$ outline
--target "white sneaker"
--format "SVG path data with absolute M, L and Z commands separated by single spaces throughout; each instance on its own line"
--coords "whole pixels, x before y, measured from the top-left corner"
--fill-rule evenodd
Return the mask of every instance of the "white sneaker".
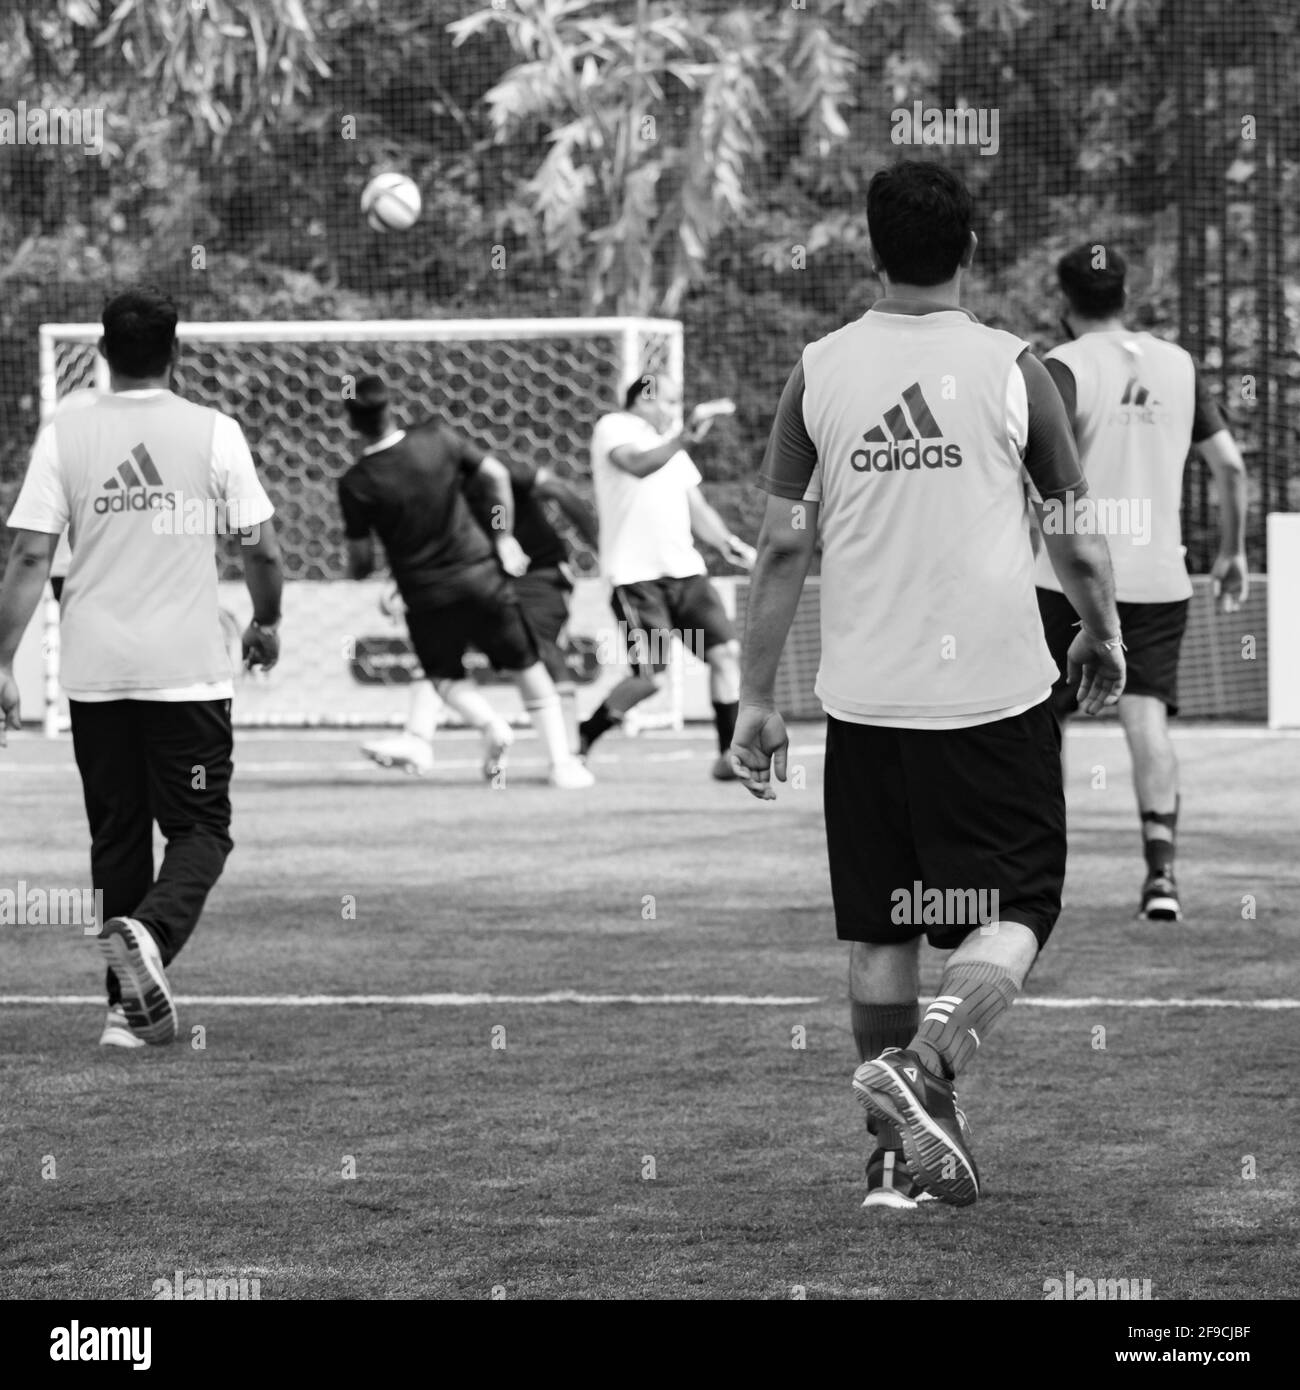
M 363 754 L 381 766 L 400 769 L 413 776 L 423 776 L 428 774 L 434 766 L 434 752 L 430 741 L 408 730 L 398 734 L 376 740 L 361 746 Z
M 551 786 L 565 790 L 577 790 L 589 788 L 595 784 L 595 777 L 578 759 L 574 758 L 553 766 L 548 779 Z
M 98 941 L 101 953 L 116 978 L 122 994 L 121 1006 L 129 1028 L 133 1034 L 147 1043 L 161 1045 L 173 1042 L 178 1032 L 177 1016 L 158 946 L 148 928 L 134 919 L 116 916 L 104 923 Z
M 142 1048 L 146 1045 L 143 1039 L 131 1031 L 127 1021 L 126 1014 L 121 1004 L 109 1006 L 104 1028 L 99 1041 L 99 1045 L 130 1049 Z
M 513 731 L 507 723 L 498 720 L 482 729 L 483 749 L 482 769 L 484 778 L 489 781 L 493 781 L 504 772 L 508 761 L 508 752 L 514 741 Z

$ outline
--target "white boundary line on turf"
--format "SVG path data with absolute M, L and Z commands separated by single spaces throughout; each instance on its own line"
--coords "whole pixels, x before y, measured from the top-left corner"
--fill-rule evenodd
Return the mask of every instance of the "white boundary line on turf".
M 673 1006 L 681 1005 L 778 1007 L 834 1004 L 836 1000 L 804 996 L 756 996 L 713 994 L 587 994 L 570 991 L 559 991 L 537 994 L 494 994 L 448 993 L 393 995 L 248 995 L 176 996 L 176 1004 L 195 1007 L 355 1007 L 359 1006 L 428 1007 L 526 1006 L 562 1004 L 601 1005 Z M 1030 997 L 1015 1000 L 1018 1007 L 1070 1010 L 1097 1008 L 1174 1009 L 1221 1008 L 1269 1011 L 1300 1010 L 1300 999 L 1133 998 L 1129 999 L 1096 996 L 1077 998 Z M 0 995 L 0 1007 L 23 1005 L 91 1005 L 104 1003 L 101 995 Z

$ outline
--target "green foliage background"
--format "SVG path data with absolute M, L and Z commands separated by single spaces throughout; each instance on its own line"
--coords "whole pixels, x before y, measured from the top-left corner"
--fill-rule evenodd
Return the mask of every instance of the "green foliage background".
M 143 277 L 170 289 L 189 318 L 467 317 L 624 311 L 674 313 L 686 323 L 689 388 L 698 397 L 730 393 L 741 409 L 699 452 L 713 498 L 740 530 L 753 533 L 758 500 L 746 482 L 760 459 L 776 397 L 803 344 L 865 309 L 876 293 L 866 260 L 865 188 L 874 170 L 903 154 L 942 158 L 960 169 L 976 193 L 981 250 L 967 293 L 974 312 L 1047 348 L 1055 339 L 1054 258 L 1082 238 L 1117 238 L 1134 262 L 1135 321 L 1181 340 L 1204 360 L 1253 470 L 1252 560 L 1260 563 L 1263 509 L 1294 506 L 1299 324 L 1300 13 L 1282 0 L 792 0 L 744 5 L 676 0 L 500 0 L 485 6 L 434 0 L 19 0 L 0 13 L 0 102 L 103 108 L 105 150 L 0 145 L 0 511 L 7 510 L 39 419 L 35 330 L 42 321 L 95 319 L 108 288 Z M 891 112 L 916 102 L 998 110 L 999 151 L 893 144 Z M 425 196 L 420 224 L 400 236 L 371 232 L 358 213 L 359 192 L 374 171 L 406 170 Z M 1207 567 L 1216 537 L 1204 481 L 1188 472 L 1189 547 L 1194 568 Z

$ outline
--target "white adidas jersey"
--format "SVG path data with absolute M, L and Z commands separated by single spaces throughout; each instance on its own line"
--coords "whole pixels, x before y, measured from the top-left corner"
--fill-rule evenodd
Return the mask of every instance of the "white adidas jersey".
M 821 594 L 822 659 L 816 690 L 826 709 L 848 719 L 957 718 L 1023 707 L 1044 699 L 1056 675 L 1034 596 L 1028 512 L 1022 481 L 1022 453 L 1028 439 L 1028 397 L 1017 359 L 1027 344 L 1009 334 L 980 325 L 959 309 L 913 316 L 873 312 L 805 348 L 803 418 L 819 462 L 806 497 L 819 500 L 823 543 Z
M 1089 496 L 1088 524 L 1108 539 L 1118 601 L 1140 603 L 1170 602 L 1189 598 L 1193 591 L 1185 564 L 1180 521 L 1184 467 L 1191 443 L 1195 404 L 1195 370 L 1192 358 L 1184 349 L 1143 332 L 1117 330 L 1088 334 L 1054 349 L 1047 357 L 1068 366 L 1077 386 L 1076 434 Z M 1034 578 L 1037 586 L 1061 593 L 1061 586 L 1044 551 L 1039 551 Z

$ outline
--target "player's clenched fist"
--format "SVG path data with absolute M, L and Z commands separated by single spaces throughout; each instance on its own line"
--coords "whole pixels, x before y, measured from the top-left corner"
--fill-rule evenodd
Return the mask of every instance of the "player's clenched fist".
M 245 629 L 241 640 L 243 660 L 246 669 L 251 670 L 255 668 L 269 671 L 279 659 L 279 642 L 277 633 L 273 628 L 261 626 L 254 621 Z
M 774 708 L 741 702 L 730 749 L 733 767 L 751 794 L 760 799 L 772 800 L 776 794 L 771 782 L 772 771 L 781 782 L 786 781 L 788 737 L 782 717 Z

